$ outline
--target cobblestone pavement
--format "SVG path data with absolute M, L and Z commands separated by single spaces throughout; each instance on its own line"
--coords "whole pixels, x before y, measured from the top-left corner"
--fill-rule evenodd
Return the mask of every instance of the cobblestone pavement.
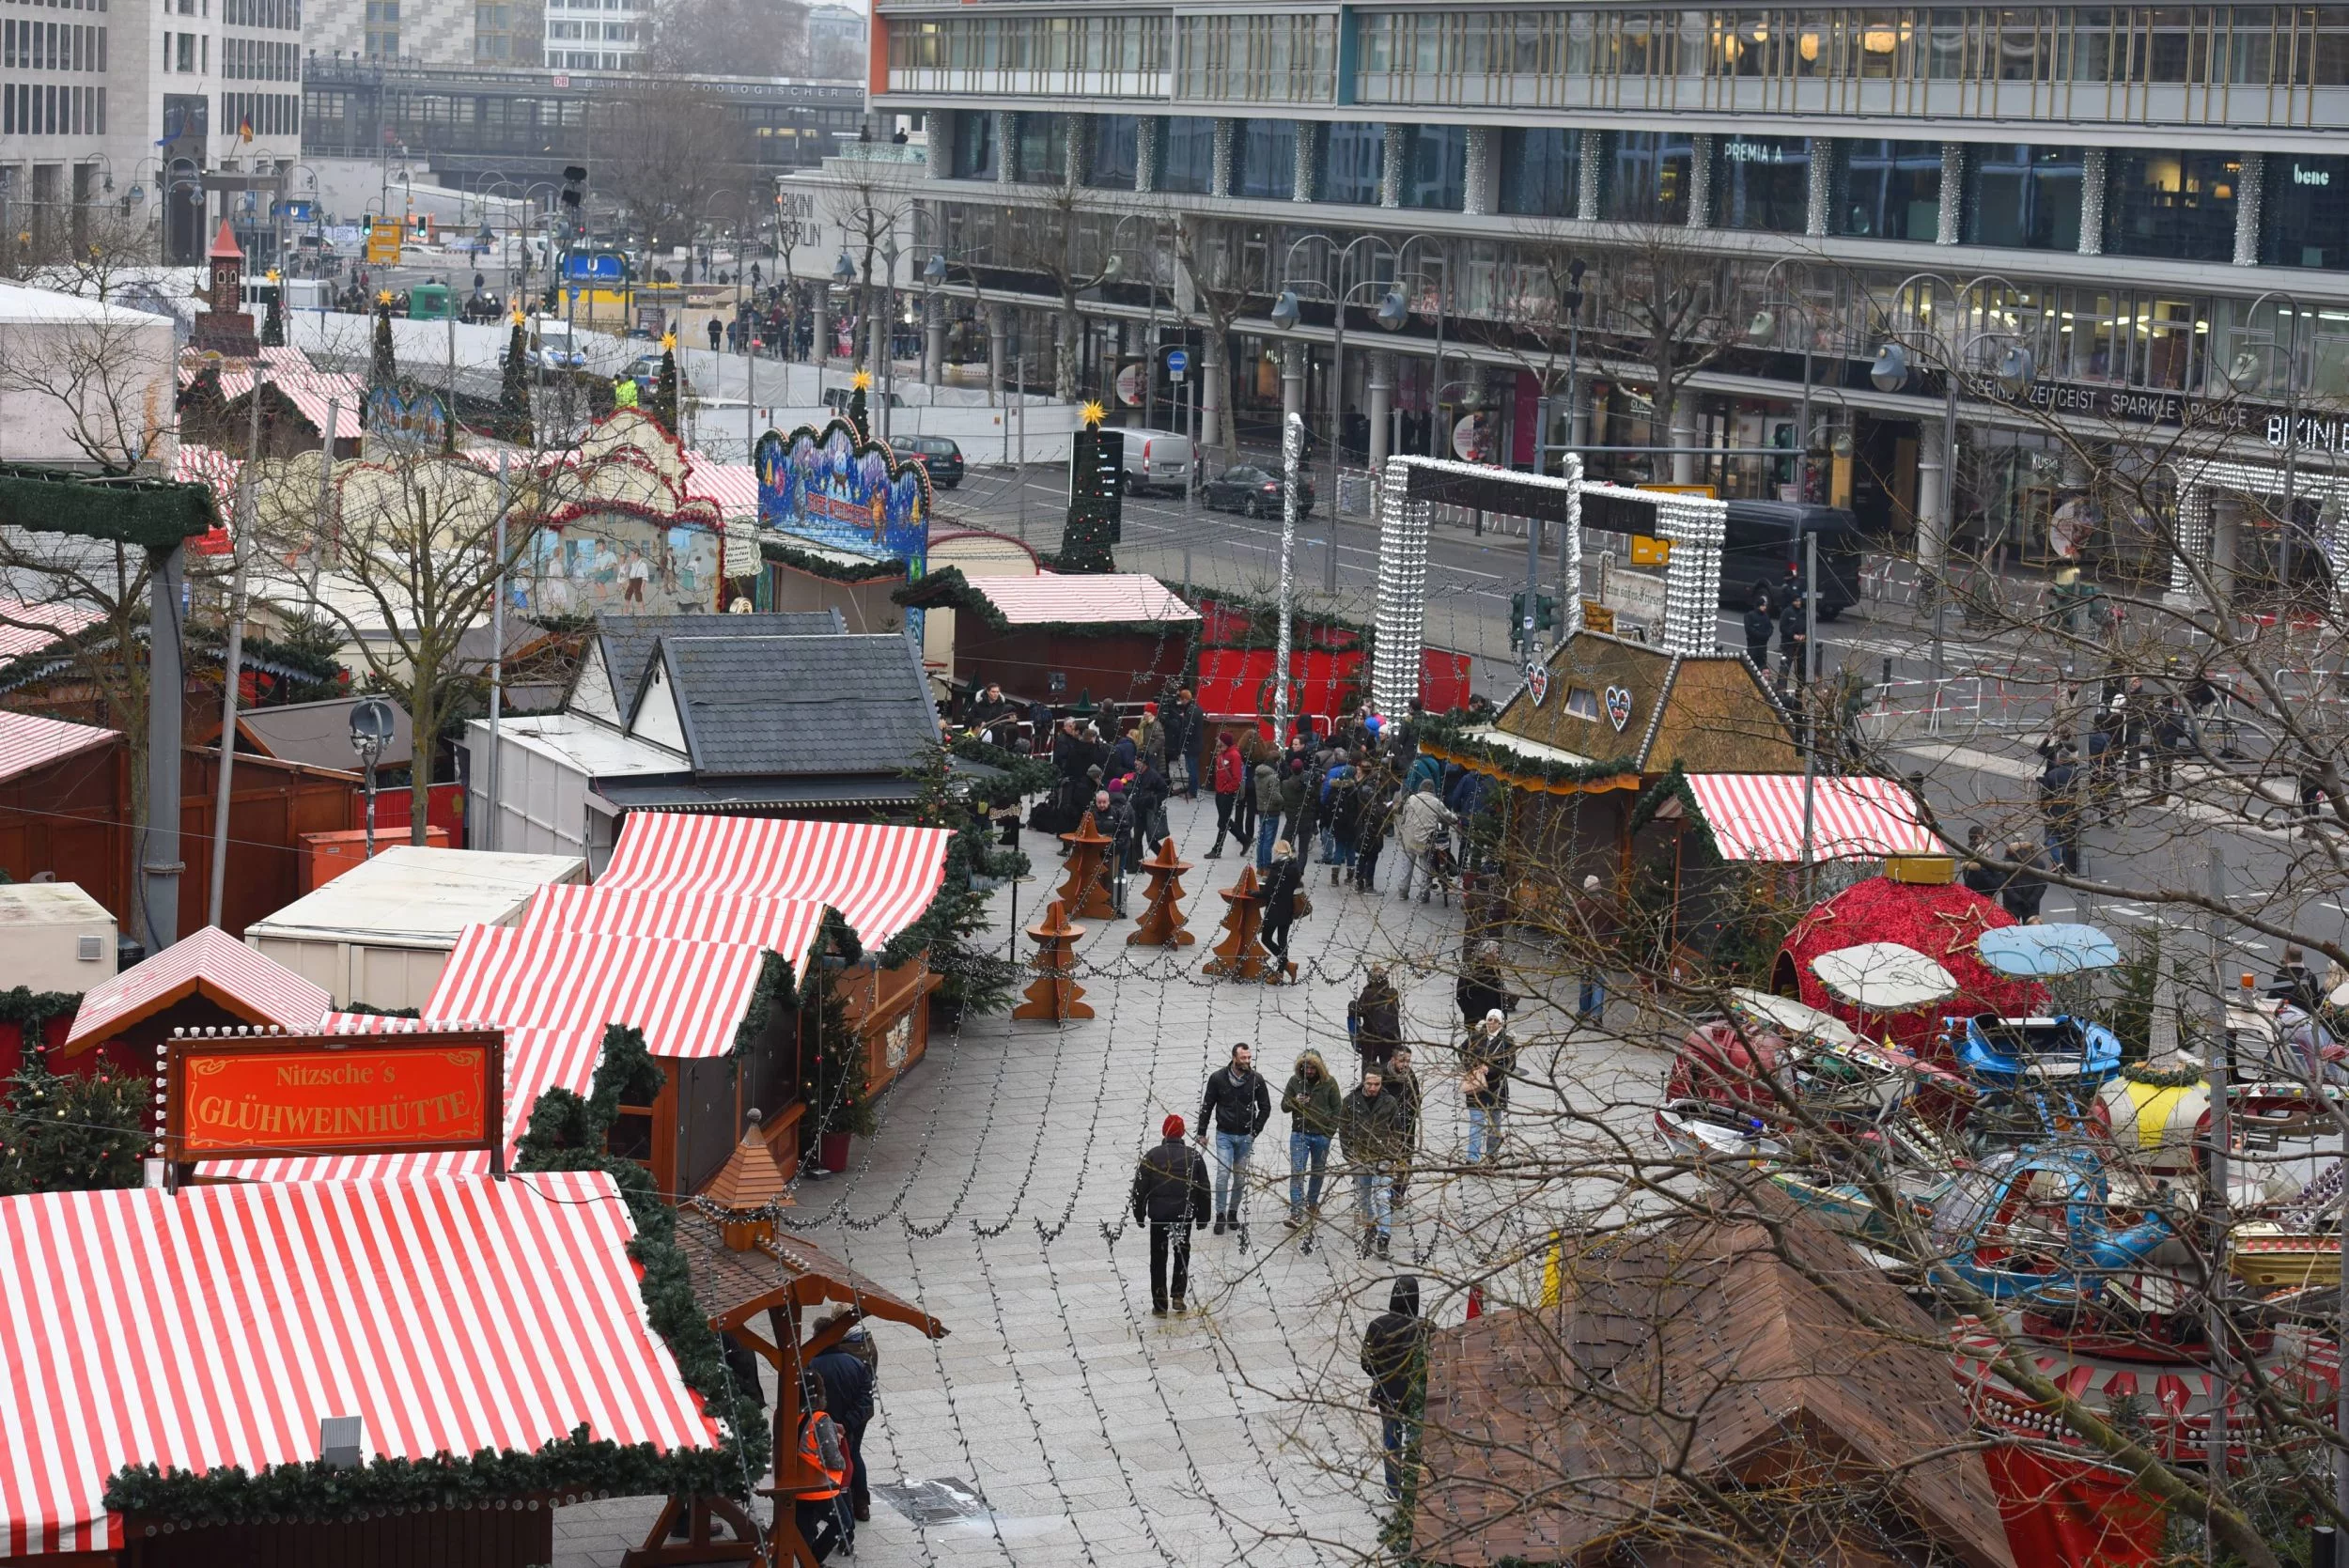
M 878 1494 L 854 1560 L 861 1564 L 1299 1564 L 1351 1561 L 1373 1548 L 1385 1504 L 1356 1356 L 1366 1319 L 1382 1309 L 1393 1274 L 1490 1242 L 1490 1226 L 1459 1222 L 1482 1183 L 1422 1177 L 1397 1219 L 1392 1265 L 1360 1258 L 1352 1191 L 1334 1183 L 1319 1223 L 1301 1234 L 1284 1228 L 1288 1119 L 1278 1111 L 1256 1145 L 1248 1239 L 1197 1233 L 1190 1315 L 1149 1316 L 1146 1237 L 1124 1219 L 1130 1171 L 1169 1110 L 1194 1122 L 1205 1078 L 1237 1040 L 1253 1041 L 1276 1098 L 1299 1050 L 1319 1048 L 1343 1080 L 1352 1072 L 1345 1013 L 1367 958 L 1410 957 L 1428 964 L 1406 988 L 1409 1034 L 1442 1045 L 1457 1036 L 1450 965 L 1459 944 L 1459 909 L 1394 898 L 1400 857 L 1390 854 L 1377 895 L 1334 888 L 1319 865 L 1307 877 L 1317 909 L 1295 930 L 1303 984 L 1280 987 L 1206 981 L 1199 972 L 1241 861 L 1201 859 L 1214 814 L 1205 798 L 1170 806 L 1177 842 L 1193 863 L 1183 904 L 1199 944 L 1177 951 L 1125 946 L 1131 921 L 1095 923 L 1081 947 L 1095 1019 L 1058 1028 L 991 1017 L 933 1036 L 926 1058 L 883 1102 L 878 1136 L 859 1141 L 848 1174 L 801 1186 L 794 1228 L 939 1316 L 952 1332 L 935 1345 L 896 1326 L 878 1325 L 882 1390 L 864 1450 Z M 559 1513 L 556 1568 L 611 1568 L 648 1527 L 656 1503 L 616 1498 Z M 1464 1123 L 1448 1050 L 1421 1048 L 1427 1152 L 1456 1159 Z M 878 1492 L 883 1484 L 949 1480 L 985 1498 L 985 1517 L 921 1528 Z M 1588 1078 L 1615 1077 L 1629 1099 L 1662 1060 L 1584 1031 L 1567 1042 Z M 1032 924 L 1062 870 L 1050 841 L 1024 834 L 1038 877 L 1018 889 L 1019 924 Z M 1518 1021 L 1534 1032 L 1562 1026 L 1538 997 Z M 1432 1315 L 1457 1322 L 1463 1303 L 1437 1291 Z M 995 930 L 1007 928 L 1007 893 L 997 893 Z

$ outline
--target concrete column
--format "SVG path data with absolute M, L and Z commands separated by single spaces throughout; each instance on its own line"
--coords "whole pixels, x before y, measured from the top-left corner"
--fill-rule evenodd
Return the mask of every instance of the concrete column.
M 2201 484 L 2188 483 L 2181 487 L 2178 499 L 2176 535 L 2170 566 L 2170 598 L 2186 605 L 2199 605 L 2201 595 L 2189 566 L 2210 563 L 2213 552 L 2213 499 L 2211 490 Z
M 1214 124 L 1211 163 L 1211 196 L 1229 199 L 1234 194 L 1236 148 L 1238 122 L 1229 118 L 1216 120 Z
M 832 329 L 829 315 L 829 281 L 819 276 L 811 291 L 813 297 L 811 359 L 819 366 L 831 356 Z
M 1374 473 L 1382 472 L 1390 451 L 1393 382 L 1393 357 L 1391 351 L 1377 350 L 1370 354 L 1367 379 L 1368 461 Z
M 1834 195 L 1835 139 L 1827 137 L 1813 137 L 1809 140 L 1808 181 L 1807 185 L 1806 235 L 1814 238 L 1826 236 L 1829 231 Z
M 137 848 L 142 893 L 133 926 L 149 958 L 179 940 L 179 883 L 183 869 L 179 844 L 183 702 L 160 700 L 150 703 L 146 831 Z M 149 552 L 151 628 L 181 627 L 185 548 L 176 544 L 166 551 Z M 150 691 L 177 694 L 184 688 L 180 635 L 150 638 Z
M 1695 394 L 1685 388 L 1674 405 L 1670 433 L 1670 443 L 1675 450 L 1672 458 L 1672 484 L 1692 485 L 1699 482 L 1695 448 L 1697 443 Z
M 1316 197 L 1322 148 L 1326 144 L 1327 127 L 1321 121 L 1299 121 L 1296 126 L 1292 187 L 1292 201 L 1312 203 Z
M 1595 222 L 1599 220 L 1604 140 L 1602 132 L 1593 129 L 1579 132 L 1577 173 L 1576 217 L 1581 222 Z
M 990 405 L 1000 405 L 1003 401 L 1006 356 L 1007 322 L 1005 306 L 1000 303 L 988 306 L 988 385 Z
M 941 384 L 947 336 L 947 325 L 941 302 L 932 295 L 926 295 L 923 303 L 925 336 L 923 378 L 926 384 L 935 386 Z
M 1496 210 L 1498 179 L 1497 155 L 1499 141 L 1488 127 L 1470 127 L 1466 133 L 1464 195 L 1464 215 L 1488 216 Z
M 1568 416 L 1567 445 L 1571 452 L 1579 455 L 1591 442 L 1591 384 L 1588 367 L 1577 378 Z
M 2104 249 L 2104 230 L 2108 191 L 2108 162 L 2106 148 L 2090 147 L 2083 154 L 2081 210 L 2077 253 L 2084 256 L 2102 256 Z
M 1944 142 L 1941 155 L 1941 179 L 1936 238 L 1937 244 L 1952 245 L 1961 243 L 1966 158 L 1966 147 L 1963 143 Z
M 2232 602 L 2239 554 L 2244 502 L 2232 494 L 2216 495 L 2204 490 L 2205 504 L 2210 513 L 2210 538 L 2209 571 L 2220 611 Z
M 1159 128 L 1160 122 L 1156 116 L 1144 116 L 1139 119 L 1137 141 L 1135 190 L 1138 194 L 1154 194 L 1158 188 L 1160 160 Z
M 1687 227 L 1702 229 L 1712 226 L 1712 211 L 1717 139 L 1707 133 L 1691 137 L 1692 147 L 1690 191 Z
M 2243 153 L 2237 186 L 2237 207 L 2233 263 L 2238 266 L 2256 266 L 2261 260 L 2261 239 L 2264 189 L 2264 154 L 2257 151 Z
M 1382 166 L 1379 205 L 1386 209 L 1400 209 L 1404 178 L 1404 154 L 1410 127 L 1391 123 L 1386 125 L 1382 138 Z
M 1304 346 L 1294 343 L 1283 343 L 1282 347 L 1282 387 L 1283 428 L 1289 416 L 1303 414 L 1305 403 L 1306 364 Z
M 1928 415 L 1919 421 L 1915 551 L 1921 568 L 1932 574 L 1941 571 L 1946 558 L 1947 520 L 1943 513 L 1944 475 L 1949 455 L 1945 448 L 1943 423 L 1939 415 Z

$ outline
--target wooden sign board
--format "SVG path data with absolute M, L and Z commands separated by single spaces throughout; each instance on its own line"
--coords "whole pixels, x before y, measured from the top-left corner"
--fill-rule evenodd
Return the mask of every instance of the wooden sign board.
M 495 1172 L 504 1174 L 503 1032 L 495 1028 L 445 1028 L 367 1033 L 240 1033 L 175 1037 L 168 1041 L 164 1065 L 164 1159 L 176 1166 L 201 1159 L 342 1156 L 488 1150 Z
M 1613 634 L 1615 630 L 1615 613 L 1612 608 L 1585 598 L 1582 605 L 1583 624 L 1587 629 L 1597 633 Z

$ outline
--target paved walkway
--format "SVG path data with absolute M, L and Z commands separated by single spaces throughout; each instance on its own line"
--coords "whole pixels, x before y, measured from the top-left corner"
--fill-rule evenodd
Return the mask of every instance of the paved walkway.
M 1256 1043 L 1276 1099 L 1299 1050 L 1312 1045 L 1350 1075 L 1344 1015 L 1366 957 L 1409 957 L 1429 964 L 1406 988 L 1409 1033 L 1431 1043 L 1455 1038 L 1452 963 L 1458 945 L 1458 909 L 1332 889 L 1319 866 L 1307 883 L 1320 908 L 1297 928 L 1294 957 L 1316 970 L 1293 988 L 1210 982 L 1198 974 L 1238 861 L 1200 862 L 1213 810 L 1174 801 L 1176 840 L 1195 862 L 1184 904 L 1200 944 L 1175 952 L 1124 946 L 1130 921 L 1096 925 L 1081 947 L 1096 1019 L 1060 1029 L 989 1017 L 933 1039 L 926 1060 L 886 1099 L 879 1135 L 859 1141 L 849 1174 L 800 1188 L 797 1223 L 812 1239 L 932 1311 L 952 1331 L 934 1346 L 896 1326 L 879 1325 L 882 1393 L 865 1450 L 878 1492 L 857 1563 L 1315 1564 L 1348 1560 L 1374 1548 L 1384 1500 L 1356 1355 L 1399 1266 L 1455 1276 L 1447 1260 L 1494 1243 L 1484 1181 L 1422 1177 L 1398 1222 L 1392 1266 L 1358 1258 L 1351 1191 L 1331 1192 L 1315 1247 L 1283 1226 L 1288 1121 L 1279 1110 L 1256 1147 L 1260 1169 L 1278 1168 L 1282 1191 L 1254 1190 L 1250 1243 L 1199 1233 L 1190 1316 L 1149 1317 L 1145 1234 L 1124 1221 L 1129 1172 L 1170 1110 L 1193 1121 L 1206 1076 L 1239 1039 Z M 654 1504 L 620 1498 L 560 1513 L 557 1568 L 608 1568 L 647 1529 Z M 1425 1148 L 1455 1157 L 1464 1137 L 1459 1092 L 1445 1051 L 1421 1048 L 1421 1075 L 1427 1082 Z M 879 1486 L 947 1480 L 986 1498 L 982 1518 L 919 1528 Z M 1642 1099 L 1662 1058 L 1582 1033 L 1601 1098 Z M 1054 845 L 1027 833 L 1040 878 L 1019 889 L 1020 924 L 1032 923 L 1061 870 Z M 1438 1321 L 1458 1321 L 1463 1303 L 1431 1278 L 1430 1299 Z M 1391 891 L 1400 865 L 1392 855 L 1380 874 Z M 1538 1032 L 1555 1017 L 1522 1017 Z

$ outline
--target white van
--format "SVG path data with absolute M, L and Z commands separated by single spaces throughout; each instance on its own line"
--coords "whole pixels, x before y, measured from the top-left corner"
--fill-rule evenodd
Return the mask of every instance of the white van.
M 1123 462 L 1127 493 L 1140 495 L 1160 489 L 1178 493 L 1190 485 L 1193 460 L 1192 442 L 1187 435 L 1162 430 L 1128 427 L 1119 430 L 1123 438 Z

